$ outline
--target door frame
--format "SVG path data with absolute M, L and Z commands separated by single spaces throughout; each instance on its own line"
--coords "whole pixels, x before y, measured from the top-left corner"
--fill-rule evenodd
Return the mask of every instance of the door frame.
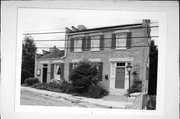
M 127 91 L 127 90 L 129 86 L 128 73 L 126 67 L 128 63 L 127 61 L 117 61 L 113 62 L 110 62 L 110 88 L 111 90 L 120 91 Z M 116 68 L 117 66 L 118 68 L 117 63 L 125 63 L 125 66 L 123 66 L 125 69 L 124 86 L 124 89 L 121 89 L 115 88 L 116 72 Z

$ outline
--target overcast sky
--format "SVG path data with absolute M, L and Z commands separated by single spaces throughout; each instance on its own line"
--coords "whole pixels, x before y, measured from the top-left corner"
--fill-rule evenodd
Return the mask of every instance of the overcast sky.
M 22 27 L 23 29 L 23 33 L 32 33 L 54 32 L 58 31 L 61 32 L 65 32 L 65 27 L 67 27 L 71 28 L 71 26 L 75 26 L 76 27 L 79 25 L 83 25 L 87 27 L 88 28 L 93 28 L 107 26 L 111 26 L 124 24 L 141 23 L 142 23 L 142 19 L 129 19 L 122 18 L 120 13 L 118 12 L 120 11 L 115 11 L 85 10 L 78 10 L 58 9 L 34 9 L 30 8 L 32 9 L 24 9 L 23 14 L 23 23 Z M 65 35 L 64 33 L 60 33 L 58 34 L 40 34 L 32 35 L 34 38 L 34 40 L 54 40 L 65 39 Z M 64 47 L 64 42 L 62 41 L 44 41 L 46 42 L 42 41 L 40 42 L 36 42 L 37 47 L 51 47 L 55 46 L 60 47 Z M 153 35 L 157 35 L 157 30 L 152 30 L 153 34 Z M 38 50 L 39 54 L 42 49 Z

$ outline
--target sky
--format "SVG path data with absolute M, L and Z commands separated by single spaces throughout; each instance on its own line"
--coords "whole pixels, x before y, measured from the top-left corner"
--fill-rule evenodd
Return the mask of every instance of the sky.
M 22 16 L 23 25 L 22 23 L 23 33 L 34 33 L 55 32 L 65 32 L 65 27 L 67 27 L 71 28 L 71 26 L 75 26 L 76 27 L 79 25 L 83 25 L 87 27 L 88 28 L 92 28 L 108 26 L 120 25 L 125 24 L 142 23 L 142 19 L 126 18 L 122 18 L 120 13 L 118 11 L 89 10 L 80 10 L 60 9 L 41 9 L 25 8 L 27 9 L 23 9 L 23 18 Z M 60 47 L 64 47 L 64 41 L 50 41 L 53 40 L 61 40 L 65 39 L 65 35 L 66 34 L 62 33 L 54 34 L 36 34 L 32 35 L 34 38 L 34 40 L 49 40 L 47 41 L 41 41 L 35 42 L 37 47 L 54 47 L 52 46 Z M 157 29 L 152 29 L 152 35 L 157 35 L 158 31 Z M 37 50 L 39 54 L 43 48 L 42 48 Z M 47 50 L 49 49 L 44 49 Z

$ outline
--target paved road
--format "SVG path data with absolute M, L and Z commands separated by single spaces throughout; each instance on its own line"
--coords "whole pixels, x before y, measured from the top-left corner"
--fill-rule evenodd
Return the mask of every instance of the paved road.
M 25 90 L 21 90 L 21 105 L 32 105 L 47 106 L 57 106 L 72 107 L 72 106 L 75 107 L 73 106 L 80 107 L 84 107 L 84 106 L 77 104 L 68 102 L 64 100 L 60 99 L 53 98 L 48 96 L 40 95 L 40 94 Z

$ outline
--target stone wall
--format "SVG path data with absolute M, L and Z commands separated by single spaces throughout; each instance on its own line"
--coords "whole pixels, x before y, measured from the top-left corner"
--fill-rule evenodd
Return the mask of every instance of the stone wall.
M 141 93 L 134 93 L 130 94 L 130 97 L 128 98 L 128 102 L 131 103 L 125 108 L 130 109 L 142 109 L 143 98 L 143 94 Z

